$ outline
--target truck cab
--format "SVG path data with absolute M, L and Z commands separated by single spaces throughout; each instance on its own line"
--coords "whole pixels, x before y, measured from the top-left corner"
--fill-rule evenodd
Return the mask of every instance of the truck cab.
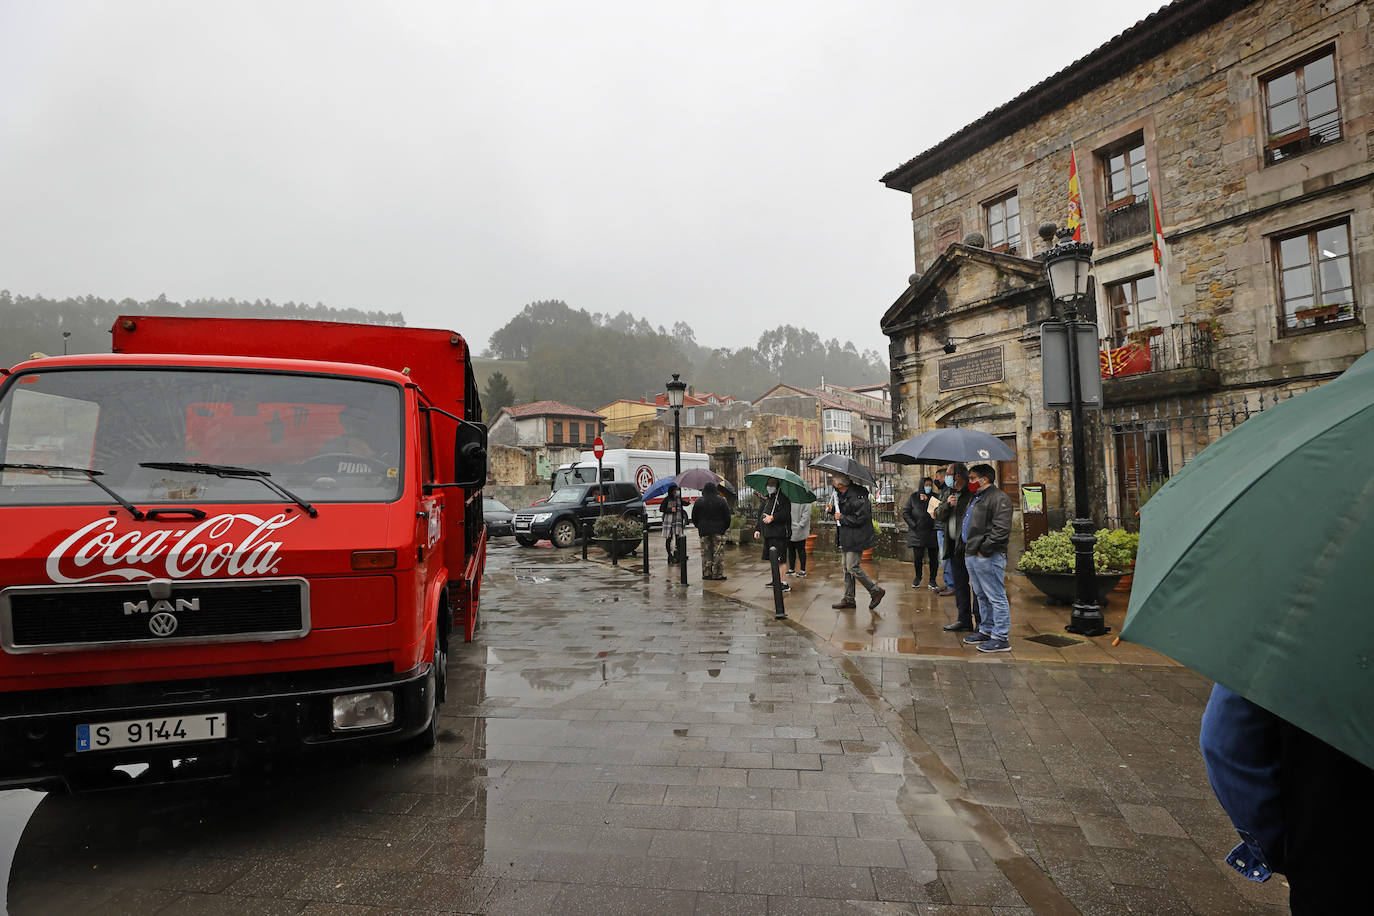
M 479 496 L 485 477 L 484 433 L 461 337 L 443 332 L 306 322 L 128 317 L 115 324 L 116 353 L 33 360 L 0 374 L 0 785 L 106 786 L 121 764 L 144 763 L 149 781 L 228 774 L 247 764 L 313 748 L 402 739 L 432 745 L 445 688 L 449 636 L 472 637 L 485 548 Z

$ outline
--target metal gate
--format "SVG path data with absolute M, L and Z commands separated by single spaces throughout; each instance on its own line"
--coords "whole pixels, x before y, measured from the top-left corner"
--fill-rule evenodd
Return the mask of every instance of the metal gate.
M 1262 390 L 1217 397 L 1167 399 L 1149 404 L 1103 409 L 1101 415 L 1106 473 L 1108 525 L 1138 531 L 1140 507 L 1165 481 L 1210 444 L 1252 416 L 1319 384 L 1312 382 L 1283 389 Z

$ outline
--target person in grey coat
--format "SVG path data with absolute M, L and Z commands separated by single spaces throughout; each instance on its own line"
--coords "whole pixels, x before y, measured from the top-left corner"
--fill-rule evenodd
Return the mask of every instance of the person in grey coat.
M 996 473 L 991 465 L 979 464 L 969 468 L 968 489 L 973 495 L 963 518 L 960 537 L 971 587 L 977 599 L 981 614 L 978 630 L 965 637 L 964 643 L 975 646 L 982 652 L 1009 652 L 1010 607 L 1005 587 L 1007 551 L 1013 516 L 1013 507 L 1010 497 L 994 485 Z
M 806 577 L 806 541 L 810 534 L 812 505 L 808 503 L 796 502 L 791 505 L 791 529 L 787 555 L 788 574 L 802 578 Z

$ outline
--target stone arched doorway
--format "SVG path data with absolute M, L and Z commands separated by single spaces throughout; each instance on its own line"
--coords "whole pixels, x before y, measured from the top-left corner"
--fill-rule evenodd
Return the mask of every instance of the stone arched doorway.
M 1001 404 L 984 401 L 974 401 L 951 410 L 935 420 L 937 426 L 975 429 L 993 436 L 1004 442 L 1017 457 L 1009 461 L 992 462 L 997 471 L 997 482 L 1000 488 L 1012 498 L 1013 504 L 1019 508 L 1020 456 L 1021 451 L 1018 445 L 1018 418 L 1015 409 L 1010 404 Z

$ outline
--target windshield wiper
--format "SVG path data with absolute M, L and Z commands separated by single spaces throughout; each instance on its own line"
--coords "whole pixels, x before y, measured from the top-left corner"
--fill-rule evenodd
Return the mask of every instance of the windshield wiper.
M 312 518 L 318 517 L 318 511 L 313 506 L 272 479 L 269 472 L 257 469 L 226 465 L 188 462 L 141 462 L 138 466 L 150 469 L 205 474 L 227 479 L 256 479 L 281 496 L 299 506 Z
M 92 483 L 104 491 L 121 506 L 131 513 L 136 520 L 143 520 L 145 516 L 143 512 L 98 479 L 104 472 L 99 470 L 78 467 L 19 463 L 0 463 L 0 470 L 24 470 L 54 473 L 70 473 L 83 475 Z

